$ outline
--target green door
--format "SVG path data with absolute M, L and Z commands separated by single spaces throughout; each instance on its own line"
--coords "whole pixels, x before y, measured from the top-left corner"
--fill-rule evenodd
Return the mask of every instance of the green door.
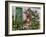
M 22 8 L 20 7 L 16 7 L 16 10 L 15 21 L 16 28 L 14 29 L 21 30 L 22 28 Z

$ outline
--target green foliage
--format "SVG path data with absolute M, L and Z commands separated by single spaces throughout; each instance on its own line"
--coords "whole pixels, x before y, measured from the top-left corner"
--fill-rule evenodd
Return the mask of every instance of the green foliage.
M 32 27 L 31 25 L 32 29 L 39 29 L 40 24 L 39 23 L 39 12 L 38 14 L 36 10 L 33 14 L 32 12 L 32 17 L 33 15 L 32 20 Z
M 39 29 L 40 28 L 39 19 L 39 13 L 36 12 L 38 11 L 33 12 L 29 7 L 28 12 L 29 10 L 30 14 L 32 14 L 32 25 L 30 26 L 31 28 L 29 29 Z

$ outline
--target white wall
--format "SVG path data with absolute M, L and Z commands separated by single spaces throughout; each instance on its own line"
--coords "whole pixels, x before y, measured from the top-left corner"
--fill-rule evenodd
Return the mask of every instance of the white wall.
M 4 35 L 5 35 L 5 22 L 4 22 L 5 20 L 4 19 L 5 19 L 5 0 L 0 0 L 0 37 L 5 37 Z M 46 37 L 46 33 L 45 34 L 42 34 L 42 35 L 40 34 L 40 35 L 26 35 L 26 36 L 25 35 L 24 36 L 12 36 L 12 37 Z M 42 2 L 46 3 L 46 0 L 17 0 L 17 1 Z M 45 14 L 46 14 L 46 10 L 45 10 Z M 45 15 L 45 19 L 46 19 L 46 15 Z M 46 23 L 45 24 L 46 25 Z M 46 6 L 46 5 L 45 5 Z M 46 8 L 46 7 L 45 8 Z M 45 21 L 46 21 L 46 20 Z M 45 27 L 46 27 L 46 26 Z

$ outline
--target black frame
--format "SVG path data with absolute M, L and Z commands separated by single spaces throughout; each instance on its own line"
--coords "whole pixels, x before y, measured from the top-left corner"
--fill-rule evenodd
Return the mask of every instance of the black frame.
M 29 2 L 17 1 L 5 1 L 5 36 L 13 36 L 24 35 L 29 35 L 40 34 L 45 34 L 45 3 L 35 2 Z M 44 16 L 43 19 L 43 25 L 44 23 L 43 29 L 43 33 L 33 33 L 21 34 L 15 34 L 9 35 L 8 32 L 8 2 L 19 3 L 27 3 L 31 4 L 29 3 L 36 4 L 43 4 L 43 13 L 44 11 L 43 16 Z

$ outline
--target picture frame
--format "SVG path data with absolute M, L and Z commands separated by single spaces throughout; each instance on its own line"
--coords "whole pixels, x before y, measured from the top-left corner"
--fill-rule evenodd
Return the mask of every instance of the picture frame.
M 37 34 L 45 34 L 45 3 L 40 3 L 41 2 L 5 1 L 5 36 L 18 36 L 18 35 L 37 35 Z M 31 24 L 29 24 L 29 26 L 27 27 L 27 23 L 29 23 L 29 22 L 27 22 L 27 20 L 26 20 L 26 23 L 24 22 L 24 23 L 22 23 L 25 18 L 23 14 L 25 12 L 28 13 L 29 11 L 32 12 L 31 14 L 29 13 L 29 15 L 27 14 L 30 20 L 31 19 L 32 21 L 30 21 Z M 35 23 L 35 21 L 38 22 L 35 20 L 35 21 L 33 21 L 33 15 L 34 15 L 34 18 L 37 19 L 39 17 L 39 19 L 38 19 L 39 21 L 38 23 Z M 17 22 L 17 20 L 20 20 L 20 22 Z M 35 15 L 37 16 L 35 17 Z M 20 23 L 19 25 L 18 23 Z M 34 11 L 34 14 L 33 14 Z M 38 14 L 36 15 L 36 14 Z M 15 17 L 17 17 L 15 18 Z M 38 15 L 38 16 L 37 15 Z M 24 18 L 23 18 L 24 17 Z M 15 19 L 15 20 L 14 19 Z M 14 21 L 13 20 L 14 20 Z M 15 22 L 14 21 L 15 21 Z M 23 26 L 22 25 L 23 25 Z M 26 25 L 26 26 L 25 25 Z M 22 26 L 22 27 L 21 27 Z M 30 27 L 29 27 L 30 26 Z

